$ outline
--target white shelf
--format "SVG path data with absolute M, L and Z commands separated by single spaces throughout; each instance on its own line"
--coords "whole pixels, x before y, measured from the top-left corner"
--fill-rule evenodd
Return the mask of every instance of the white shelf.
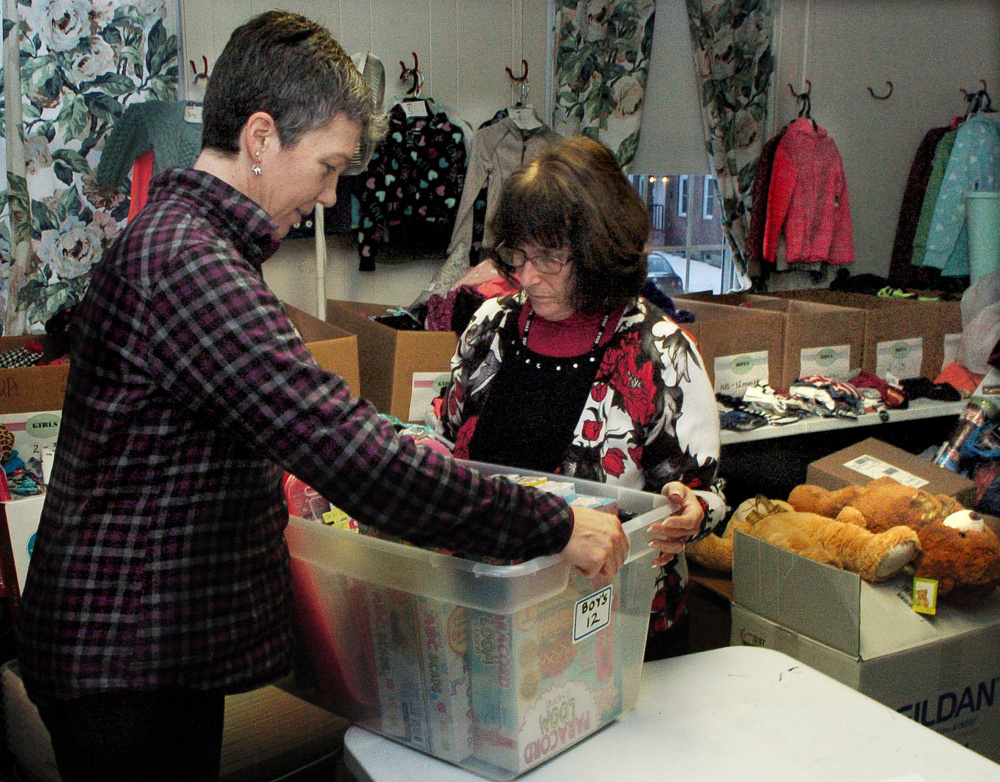
M 967 404 L 966 400 L 950 402 L 935 401 L 926 399 L 911 400 L 908 409 L 887 410 L 882 412 L 863 415 L 855 420 L 844 418 L 809 417 L 792 424 L 777 426 L 766 426 L 743 432 L 722 429 L 721 436 L 722 446 L 835 430 L 844 431 L 851 428 L 866 427 L 931 418 L 957 416 L 962 412 Z

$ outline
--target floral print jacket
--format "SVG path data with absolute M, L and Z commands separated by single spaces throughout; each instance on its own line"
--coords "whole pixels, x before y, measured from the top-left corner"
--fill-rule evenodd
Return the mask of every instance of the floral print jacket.
M 641 297 L 625 307 L 606 351 L 558 473 L 657 492 L 669 481 L 680 480 L 695 490 L 706 507 L 706 518 L 699 537 L 706 535 L 725 517 L 726 505 L 718 484 L 718 463 L 720 450 L 719 419 L 713 390 L 694 341 L 662 312 Z M 511 318 L 515 323 L 526 300 L 523 292 L 486 301 L 476 313 L 461 338 L 452 360 L 451 379 L 444 392 L 437 432 L 455 443 L 454 456 L 468 459 L 468 445 L 502 360 L 505 345 L 501 334 Z M 686 566 L 669 566 L 661 573 L 650 633 L 662 632 L 679 617 L 683 609 Z

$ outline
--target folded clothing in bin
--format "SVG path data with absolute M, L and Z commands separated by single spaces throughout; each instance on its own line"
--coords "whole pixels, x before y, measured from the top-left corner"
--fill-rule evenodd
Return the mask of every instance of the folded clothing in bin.
M 651 522 L 670 513 L 662 496 L 550 475 L 551 480 L 570 484 L 567 493 L 600 498 L 598 502 L 635 518 L 624 524 L 632 552 L 611 584 L 598 586 L 574 572 L 560 556 L 543 557 L 512 565 L 497 565 L 460 558 L 292 518 L 286 534 L 292 558 L 296 605 L 305 645 L 320 675 L 320 685 L 333 710 L 365 728 L 494 779 L 510 779 L 567 748 L 632 708 L 636 701 L 655 573 L 646 530 Z M 496 474 L 503 468 L 475 465 L 484 472 Z

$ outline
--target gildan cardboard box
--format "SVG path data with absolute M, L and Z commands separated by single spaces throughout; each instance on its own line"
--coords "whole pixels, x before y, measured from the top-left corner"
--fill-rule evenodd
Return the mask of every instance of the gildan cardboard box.
M 1000 763 L 1000 703 L 997 699 L 1000 670 L 1000 595 L 996 592 L 978 606 L 962 608 L 939 602 L 936 616 L 920 614 L 911 609 L 912 579 L 904 576 L 882 584 L 870 584 L 854 574 L 807 559 L 737 531 L 734 550 L 731 644 L 762 646 L 785 653 Z
M 832 490 L 836 490 L 849 485 L 864 485 L 878 477 L 889 476 L 906 485 L 934 494 L 943 494 L 954 497 L 968 508 L 975 504 L 976 485 L 973 481 L 901 449 L 874 438 L 869 438 L 813 462 L 807 467 L 806 482 Z
M 822 303 L 743 293 L 716 295 L 690 294 L 692 300 L 745 308 L 778 312 L 783 317 L 783 348 L 781 376 L 772 378 L 772 385 L 786 389 L 800 377 L 815 374 L 846 381 L 853 369 L 861 367 L 864 344 L 865 324 L 864 313 L 851 308 Z M 686 308 L 689 296 L 674 297 L 678 307 Z
M 865 340 L 861 367 L 885 379 L 890 373 L 899 379 L 908 379 L 922 376 L 933 379 L 939 375 L 943 367 L 952 361 L 962 329 L 960 302 L 930 301 L 884 297 L 820 289 L 773 292 L 773 296 L 850 307 L 865 311 Z
M 457 336 L 451 332 L 436 332 L 399 330 L 373 320 L 368 316 L 382 314 L 392 309 L 391 305 L 333 300 L 327 300 L 327 321 L 357 336 L 361 379 L 361 395 L 374 404 L 377 410 L 405 421 L 423 422 L 425 412 L 440 386 L 450 373 L 450 361 L 457 344 Z
M 682 325 L 697 341 L 711 381 L 716 392 L 742 398 L 747 388 L 759 381 L 775 384 L 782 377 L 783 369 L 782 365 L 784 330 L 782 315 L 778 312 L 734 307 L 691 299 L 682 301 L 682 308 L 694 313 L 696 321 Z
M 353 396 L 359 396 L 361 392 L 359 361 L 358 339 L 355 334 L 319 319 L 285 302 L 286 312 L 318 364 L 323 368 L 339 375 L 347 382 Z

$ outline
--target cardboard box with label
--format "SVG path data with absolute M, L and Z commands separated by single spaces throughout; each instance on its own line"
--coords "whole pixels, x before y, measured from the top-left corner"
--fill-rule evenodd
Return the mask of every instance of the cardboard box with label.
M 1000 592 L 974 607 L 959 607 L 940 602 L 936 615 L 926 615 L 912 610 L 913 578 L 904 575 L 883 584 L 872 584 L 847 571 L 813 561 L 737 531 L 734 546 L 731 644 L 762 646 L 782 651 L 1000 763 L 1000 700 L 996 699 L 1000 674 Z M 810 464 L 806 481 L 833 490 L 887 475 L 928 492 L 945 493 L 967 503 L 976 488 L 970 480 L 874 439 L 869 439 Z
M 778 312 L 754 309 L 746 309 L 690 299 L 685 299 L 677 305 L 694 313 L 696 320 L 692 323 L 686 323 L 681 326 L 696 339 L 710 379 L 716 392 L 741 399 L 747 388 L 759 381 L 774 384 L 782 377 L 783 369 L 782 365 L 784 330 L 782 315 Z
M 864 314 L 851 308 L 822 303 L 743 293 L 733 293 L 721 295 L 699 294 L 690 294 L 691 300 L 781 313 L 783 322 L 783 348 L 781 376 L 770 379 L 773 387 L 787 388 L 800 377 L 817 374 L 839 380 L 846 380 L 854 369 L 861 367 L 864 344 L 865 325 Z M 676 297 L 676 306 L 687 309 L 688 295 Z
M 377 410 L 403 420 L 422 423 L 427 409 L 450 374 L 450 361 L 457 344 L 457 336 L 451 332 L 440 332 L 399 330 L 373 320 L 369 316 L 384 314 L 394 307 L 383 304 L 328 300 L 326 321 L 357 335 L 361 378 L 361 395 L 374 404 Z
M 862 441 L 813 462 L 807 467 L 806 482 L 831 490 L 836 490 L 849 485 L 864 485 L 877 478 L 885 476 L 892 477 L 901 483 L 934 494 L 944 494 L 955 498 L 968 508 L 975 504 L 976 483 L 958 474 L 948 470 L 899 448 L 874 438 L 868 438 Z
M 884 378 L 893 375 L 899 380 L 919 377 L 936 378 L 945 366 L 954 361 L 962 328 L 960 301 L 927 301 L 877 296 L 821 289 L 773 292 L 773 296 L 854 308 L 864 311 L 865 339 L 861 368 Z

